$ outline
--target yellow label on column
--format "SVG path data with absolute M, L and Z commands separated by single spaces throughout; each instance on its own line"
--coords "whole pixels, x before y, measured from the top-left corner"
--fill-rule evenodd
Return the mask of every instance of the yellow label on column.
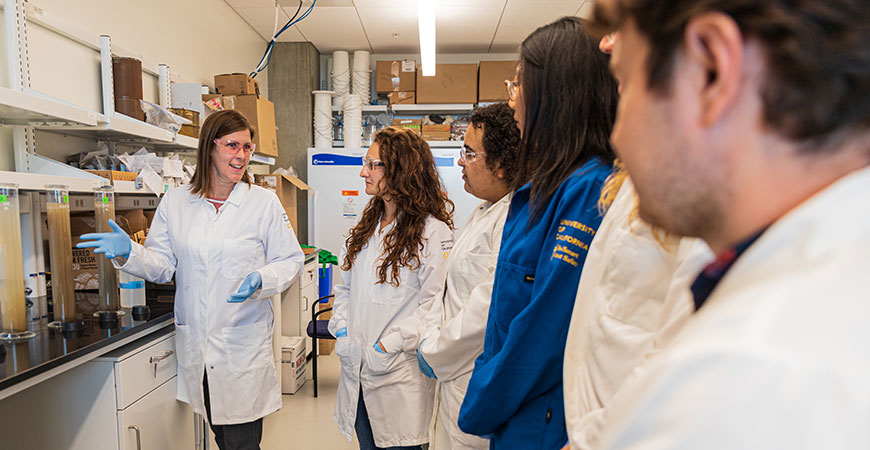
M 68 195 L 64 195 L 62 201 L 64 203 L 69 203 L 69 197 Z
M 104 197 L 106 196 L 102 197 L 102 203 L 104 204 L 108 204 L 109 202 L 109 201 L 108 197 Z
M 7 195 L 0 195 L 0 203 L 6 203 L 8 202 Z

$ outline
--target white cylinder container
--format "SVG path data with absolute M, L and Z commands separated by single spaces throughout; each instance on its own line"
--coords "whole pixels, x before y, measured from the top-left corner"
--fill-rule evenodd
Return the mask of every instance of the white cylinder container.
M 362 105 L 360 96 L 357 94 L 349 94 L 344 105 L 344 134 L 343 138 L 344 142 L 344 147 L 354 149 L 362 147 Z
M 335 93 L 334 103 L 341 108 L 346 97 L 350 92 L 350 78 L 349 55 L 347 51 L 335 51 L 333 54 L 333 61 L 331 78 L 333 90 Z
M 314 148 L 332 148 L 333 127 L 332 114 L 332 101 L 333 91 L 313 91 L 314 97 L 314 115 L 313 119 L 314 129 Z
M 143 279 L 127 273 L 123 271 L 120 271 L 120 303 L 122 308 L 132 308 L 133 306 L 144 305 L 146 304 L 145 293 L 145 283 Z
M 371 78 L 370 53 L 367 51 L 355 51 L 353 58 L 352 89 L 352 93 L 360 95 L 363 104 L 370 104 Z

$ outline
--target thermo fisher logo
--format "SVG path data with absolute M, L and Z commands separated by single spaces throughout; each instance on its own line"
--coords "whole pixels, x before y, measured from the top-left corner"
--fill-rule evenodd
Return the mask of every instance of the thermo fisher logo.
M 312 155 L 311 164 L 315 166 L 321 165 L 336 166 L 355 166 L 360 167 L 362 164 L 362 156 L 354 156 L 331 154 L 325 153 L 323 154 L 318 154 Z

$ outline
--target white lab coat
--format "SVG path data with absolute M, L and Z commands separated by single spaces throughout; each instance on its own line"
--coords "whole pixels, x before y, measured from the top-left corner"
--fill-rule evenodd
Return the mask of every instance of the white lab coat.
M 202 389 L 203 372 L 207 370 L 213 424 L 220 425 L 250 422 L 278 410 L 282 403 L 272 348 L 274 320 L 271 297 L 285 290 L 300 272 L 304 257 L 286 214 L 275 194 L 258 186 L 238 183 L 218 213 L 206 199 L 191 194 L 187 186 L 168 191 L 158 206 L 144 247 L 134 243 L 129 257 L 123 265 L 116 264 L 121 270 L 156 283 L 169 282 L 175 274 L 176 290 L 174 307 L 176 327 L 176 347 L 179 375 L 177 398 L 191 405 L 196 413 L 206 416 Z M 244 303 L 227 303 L 229 296 L 237 291 L 245 277 L 256 270 L 262 276 L 262 288 Z
M 870 169 L 865 168 L 846 176 L 798 206 L 774 223 L 738 258 L 700 310 L 688 322 L 672 344 L 652 366 L 627 403 L 611 410 L 614 418 L 606 434 L 607 449 L 870 449 L 870 351 L 870 327 L 866 324 L 870 313 L 870 201 Z
M 350 271 L 338 270 L 342 281 L 335 286 L 333 313 L 328 330 L 334 335 L 341 328 L 347 327 L 347 336 L 336 340 L 335 350 L 340 359 L 341 369 L 334 418 L 342 434 L 351 442 L 354 431 L 360 385 L 377 447 L 410 446 L 428 443 L 428 427 L 433 406 L 434 382 L 423 375 L 417 367 L 416 350 L 420 337 L 440 323 L 440 317 L 433 315 L 432 303 L 438 300 L 445 280 L 447 257 L 453 246 L 453 232 L 447 225 L 430 216 L 425 225 L 423 247 L 419 254 L 420 266 L 415 271 L 405 267 L 400 270 L 400 284 L 397 288 L 387 283 L 377 284 L 377 269 L 381 262 L 384 236 L 395 226 L 395 220 L 381 231 L 376 231 L 358 254 Z M 388 354 L 377 353 L 372 346 L 380 340 Z M 343 263 L 346 249 L 342 249 L 339 261 Z
M 664 331 L 669 336 L 684 323 L 693 310 L 693 302 L 689 286 L 703 267 L 714 258 L 706 243 L 698 239 L 668 239 L 663 243 L 656 240 L 651 227 L 631 215 L 637 201 L 631 180 L 626 180 L 607 212 L 591 245 L 579 283 L 566 345 L 563 374 L 566 421 L 571 447 L 576 450 L 591 448 L 605 411 L 615 395 L 625 384 L 635 368 L 643 362 L 645 354 L 653 350 L 655 339 L 663 346 L 666 336 L 656 337 Z
M 495 203 L 483 202 L 473 213 L 456 242 L 447 263 L 446 292 L 443 297 L 443 302 L 435 302 L 434 306 L 443 318 L 440 330 L 427 335 L 419 349 L 437 376 L 435 404 L 430 432 L 430 450 L 468 450 L 489 448 L 489 440 L 462 432 L 457 425 L 459 412 L 476 359 L 483 352 L 483 344 L 494 279 L 494 275 L 505 221 L 510 203 L 510 193 Z

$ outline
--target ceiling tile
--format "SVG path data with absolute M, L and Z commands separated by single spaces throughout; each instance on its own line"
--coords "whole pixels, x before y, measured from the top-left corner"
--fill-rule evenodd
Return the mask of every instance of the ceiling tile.
M 541 26 L 545 25 L 565 16 L 573 16 L 582 3 L 582 0 L 576 0 L 572 2 L 555 2 L 549 1 L 524 3 L 516 0 L 510 0 L 505 10 L 500 25 L 493 41 L 493 49 L 497 46 L 501 49 L 505 46 L 512 46 L 515 50 L 526 36 Z
M 436 25 L 437 31 L 436 39 L 438 52 L 445 53 L 487 53 L 498 25 L 502 10 L 502 6 L 479 6 L 475 2 L 475 6 L 439 6 Z
M 275 4 L 275 0 L 225 0 L 227 4 L 228 4 L 235 9 L 237 7 L 245 8 L 264 7 L 270 7 L 274 8 Z
M 419 51 L 419 44 L 417 16 L 416 7 L 388 8 L 371 8 L 358 6 L 359 15 L 373 49 L 373 53 L 414 53 Z M 399 36 L 394 37 L 394 33 Z
M 315 6 L 310 15 L 296 25 L 302 34 L 306 38 L 322 53 L 330 53 L 336 50 L 371 50 L 369 43 L 354 7 L 325 7 L 319 8 Z

